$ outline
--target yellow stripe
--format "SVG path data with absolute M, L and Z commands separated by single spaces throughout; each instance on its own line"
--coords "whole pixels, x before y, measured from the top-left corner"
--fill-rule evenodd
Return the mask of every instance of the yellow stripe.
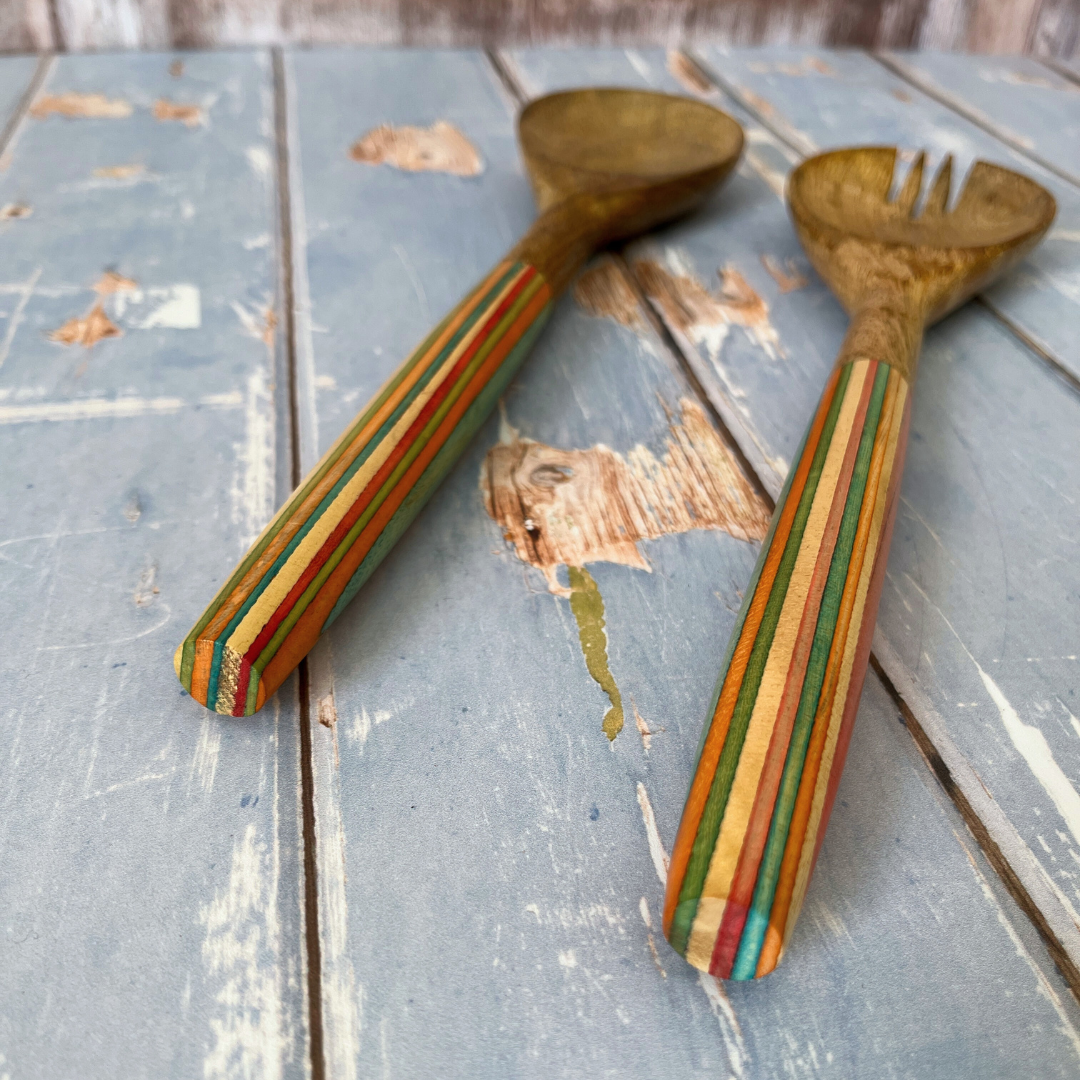
M 816 782 L 814 797 L 804 839 L 784 935 L 785 949 L 802 905 L 813 865 L 814 853 L 843 716 L 846 707 L 855 655 L 858 648 L 866 599 L 879 551 L 879 545 L 908 388 L 906 381 L 897 373 L 893 373 L 900 383 L 888 429 L 885 461 L 873 511 L 872 525 L 868 537 L 850 624 L 849 633 L 829 722 L 829 729 Z
M 702 899 L 709 898 L 708 904 L 700 902 L 687 946 L 686 958 L 693 966 L 708 968 L 753 807 L 789 671 L 813 575 L 865 383 L 869 365 L 865 360 L 854 363 L 793 569 L 738 763 L 733 783 L 704 885 Z
M 313 526 L 237 627 L 226 643 L 229 648 L 243 656 L 329 537 L 405 435 L 430 398 L 434 395 L 463 354 L 485 328 L 485 319 L 480 317 L 431 380 Z M 519 273 L 506 286 L 488 309 L 494 311 L 521 278 Z

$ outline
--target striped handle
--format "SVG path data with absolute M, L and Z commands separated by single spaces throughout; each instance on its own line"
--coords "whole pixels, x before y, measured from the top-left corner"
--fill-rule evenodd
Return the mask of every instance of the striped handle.
M 744 980 L 768 974 L 779 961 L 800 910 L 836 792 L 863 683 L 897 501 L 909 416 L 909 383 L 894 367 L 861 358 L 835 369 L 783 491 L 734 630 L 671 859 L 663 926 L 671 945 L 695 967 L 719 977 Z
M 297 666 L 406 529 L 488 415 L 519 366 L 551 310 L 552 292 L 540 272 L 521 261 L 501 263 L 423 342 L 340 437 L 263 532 L 174 655 L 177 676 L 196 700 L 222 715 L 252 715 Z

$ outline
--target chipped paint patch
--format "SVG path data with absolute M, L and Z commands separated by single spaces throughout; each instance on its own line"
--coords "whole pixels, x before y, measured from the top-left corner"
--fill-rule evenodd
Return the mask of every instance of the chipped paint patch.
M 557 581 L 557 567 L 563 565 L 580 567 L 603 560 L 649 571 L 650 567 L 637 545 L 640 541 L 697 529 L 717 529 L 743 540 L 760 541 L 768 527 L 769 513 L 697 402 L 683 399 L 679 422 L 673 422 L 661 458 L 639 443 L 624 457 L 600 443 L 587 450 L 562 450 L 523 438 L 506 422 L 499 442 L 487 453 L 479 481 L 488 514 L 500 524 L 505 539 L 514 545 L 518 558 L 544 572 L 551 592 L 565 597 L 571 593 Z
M 133 292 L 137 291 L 138 287 L 135 281 L 111 270 L 106 270 L 93 287 L 99 297 L 114 295 L 118 293 Z
M 603 256 L 578 277 L 573 287 L 573 297 L 580 307 L 593 317 L 606 317 L 635 330 L 644 329 L 644 322 L 637 297 L 620 265 L 609 256 Z
M 317 711 L 318 719 L 319 723 L 328 728 L 333 728 L 336 724 L 338 719 L 333 691 L 332 690 L 319 699 Z
M 647 723 L 640 713 L 632 696 L 631 698 L 631 704 L 635 720 L 635 724 L 640 736 L 645 754 L 649 753 L 654 732 L 649 728 Z
M 152 604 L 154 600 L 160 593 L 160 589 L 156 584 L 157 564 L 149 564 L 140 574 L 139 580 L 133 593 L 133 599 L 137 607 L 146 607 Z
M 696 344 L 704 344 L 715 364 L 732 325 L 743 328 L 754 343 L 772 360 L 785 355 L 778 335 L 769 318 L 769 306 L 733 264 L 719 270 L 720 287 L 718 292 L 710 292 L 697 277 L 687 259 L 674 249 L 666 251 L 665 265 L 648 257 L 635 260 L 633 268 L 646 294 L 660 309 L 666 321 Z
M 21 203 L 8 203 L 0 208 L 0 221 L 18 220 L 27 218 L 32 215 L 33 211 L 31 206 Z
M 793 77 L 804 77 L 814 75 L 822 75 L 835 78 L 836 73 L 834 69 L 824 61 L 816 57 L 807 56 L 797 63 L 771 63 L 756 61 L 748 64 L 748 69 L 755 74 L 777 73 Z
M 190 128 L 198 126 L 206 123 L 206 114 L 201 106 L 193 104 L 178 103 L 162 98 L 154 103 L 152 114 L 155 120 L 162 122 L 179 122 Z
M 124 165 L 108 166 L 95 168 L 92 172 L 93 178 L 123 181 L 136 179 L 145 175 L 147 171 L 145 164 L 134 163 Z
M 483 171 L 483 162 L 476 148 L 460 130 L 451 124 L 440 120 L 428 128 L 409 126 L 397 127 L 385 124 L 371 130 L 351 146 L 349 156 L 355 161 L 371 165 L 388 164 L 405 171 L 438 171 L 460 176 L 477 176 Z
M 280 1080 L 288 1041 L 283 1018 L 279 931 L 276 896 L 277 878 L 275 862 L 265 843 L 257 839 L 256 825 L 252 822 L 235 841 L 228 885 L 216 891 L 213 901 L 200 910 L 200 920 L 206 931 L 201 951 L 207 975 L 218 987 L 214 999 L 220 1009 L 209 1021 L 213 1041 L 203 1061 L 203 1080 L 229 1080 L 243 1076 Z
M 678 50 L 669 50 L 667 54 L 667 70 L 685 90 L 696 95 L 704 97 L 712 96 L 717 93 L 716 89 L 704 76 L 698 67 L 684 54 Z
M 69 118 L 125 118 L 130 116 L 133 110 L 130 103 L 122 99 L 110 99 L 99 93 L 87 93 L 68 92 L 59 94 L 47 94 L 38 98 L 28 111 L 34 119 L 43 119 L 54 114 Z
M 761 259 L 763 266 L 777 284 L 782 294 L 786 294 L 804 288 L 808 283 L 808 278 L 799 270 L 794 258 L 787 258 L 782 265 L 778 259 L 770 255 L 762 254 Z
M 65 345 L 80 345 L 88 349 L 102 339 L 122 336 L 123 332 L 105 313 L 102 305 L 99 301 L 93 305 L 85 315 L 69 319 L 60 327 L 48 334 L 49 340 Z
M 261 341 L 269 348 L 273 347 L 276 328 L 278 320 L 275 311 L 270 307 L 266 307 L 260 312 L 254 312 L 250 311 L 237 301 L 232 301 L 231 306 L 241 323 L 247 335 Z
M 602 731 L 613 742 L 624 726 L 624 715 L 621 694 L 610 670 L 607 651 L 607 636 L 605 630 L 605 611 L 602 597 L 595 581 L 585 569 L 570 565 L 568 569 L 570 585 L 570 605 L 578 627 L 580 644 L 590 675 L 607 695 L 611 705 L 603 718 Z

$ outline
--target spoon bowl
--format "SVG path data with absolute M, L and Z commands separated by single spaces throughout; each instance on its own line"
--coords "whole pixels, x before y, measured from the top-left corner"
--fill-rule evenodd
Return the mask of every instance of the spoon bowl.
M 890 199 L 899 156 L 895 147 L 866 147 L 832 151 L 810 159 L 794 170 L 787 189 L 791 216 L 808 257 L 850 314 L 882 294 L 903 299 L 927 323 L 932 323 L 971 297 L 993 277 L 1015 264 L 1042 238 L 1052 222 L 1056 209 L 1053 197 L 1031 178 L 983 161 L 975 162 L 952 208 L 948 207 L 952 168 L 951 155 L 945 158 L 925 197 L 920 200 L 926 155 L 918 153 L 895 199 Z

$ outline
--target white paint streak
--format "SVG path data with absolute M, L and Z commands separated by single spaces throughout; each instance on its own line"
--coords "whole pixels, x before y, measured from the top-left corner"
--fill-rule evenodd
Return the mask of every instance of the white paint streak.
M 273 162 L 269 149 L 262 145 L 254 145 L 248 147 L 245 152 L 248 162 L 254 173 L 262 180 L 268 182 L 272 174 Z
M 210 794 L 213 788 L 221 742 L 221 724 L 216 715 L 205 711 L 201 723 L 200 732 L 189 774 L 189 786 L 197 777 L 203 794 Z
M 646 789 L 640 780 L 637 784 L 637 798 L 641 811 L 647 835 L 649 850 L 654 866 L 661 883 L 666 885 L 669 863 L 669 859 L 660 837 L 654 813 Z
M 0 406 L 0 425 L 25 423 L 137 417 L 147 415 L 175 414 L 191 404 L 175 397 L 141 398 L 136 396 L 115 398 L 90 398 L 56 402 L 41 402 L 33 404 Z M 230 409 L 239 407 L 243 400 L 238 391 L 204 396 L 195 404 L 216 409 Z
M 203 1080 L 280 1080 L 287 1042 L 283 1021 L 276 869 L 265 843 L 257 839 L 257 826 L 252 822 L 235 841 L 229 882 L 199 914 L 206 933 L 201 950 L 208 978 L 219 986 L 214 999 L 221 1008 L 210 1021 L 213 1042 L 203 1062 Z
M 240 548 L 245 551 L 257 537 L 273 512 L 275 448 L 271 397 L 267 387 L 266 375 L 261 366 L 249 376 L 245 404 L 245 433 L 243 442 L 236 445 L 237 469 L 231 492 L 232 504 L 232 520 L 241 527 Z
M 24 316 L 25 310 L 43 271 L 43 267 L 38 267 L 19 288 L 19 298 L 14 309 L 9 317 L 4 337 L 0 345 L 0 369 L 8 357 L 15 334 Z
M 1027 965 L 1035 976 L 1037 992 L 1051 1003 L 1061 1022 L 1060 1032 L 1071 1041 L 1075 1053 L 1080 1057 L 1080 1034 L 1072 1022 L 1059 995 L 1029 953 L 993 892 L 962 837 L 954 831 L 954 836 L 966 855 L 974 876 L 986 900 L 995 910 L 999 924 L 1003 927 L 1017 954 Z
M 172 329 L 197 329 L 201 327 L 201 303 L 199 290 L 195 285 L 180 283 L 163 288 L 147 289 L 146 293 L 149 299 L 159 301 L 158 306 L 144 319 L 137 324 L 137 328 L 142 329 L 165 328 Z
M 997 708 L 1004 727 L 1012 743 L 1052 801 L 1075 839 L 1080 841 L 1080 796 L 1054 758 L 1044 735 L 1038 727 L 1024 723 L 997 684 L 981 666 L 961 639 L 950 621 L 930 599 L 914 579 L 905 574 L 908 580 L 945 623 L 975 667 L 986 691 Z
M 746 1076 L 744 1067 L 748 1060 L 745 1044 L 739 1023 L 733 1009 L 719 980 L 705 972 L 699 972 L 699 981 L 705 993 L 710 1006 L 718 1021 L 727 1054 L 730 1067 L 734 1076 L 741 1080 Z

